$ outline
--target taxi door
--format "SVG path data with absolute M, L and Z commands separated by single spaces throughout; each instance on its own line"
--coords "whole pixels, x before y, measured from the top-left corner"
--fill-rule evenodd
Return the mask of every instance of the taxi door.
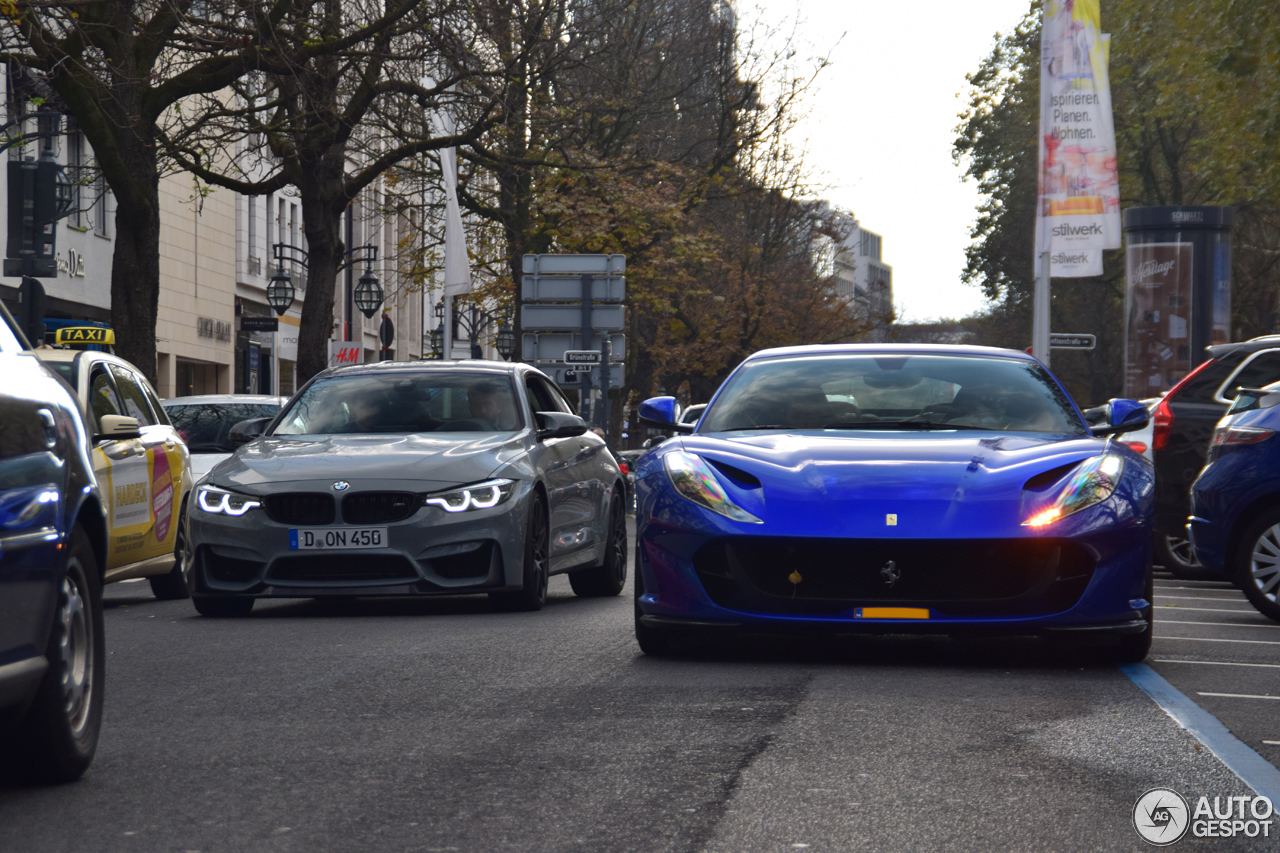
M 108 538 L 107 571 L 143 559 L 144 537 L 151 526 L 149 504 L 149 465 L 142 439 L 131 438 L 118 440 L 109 439 L 96 442 L 91 457 L 102 495 L 107 506 Z M 93 420 L 92 428 L 95 434 L 100 432 L 100 419 L 107 415 L 132 416 L 126 411 L 105 363 L 92 363 L 87 381 L 87 407 Z
M 183 487 L 183 479 L 187 466 L 184 446 L 162 410 L 157 414 L 158 400 L 154 406 L 145 379 L 135 372 L 112 362 L 109 366 L 125 410 L 124 414 L 138 419 L 142 436 L 141 442 L 146 455 L 149 515 L 149 526 L 143 537 L 137 560 L 164 556 L 174 552 Z

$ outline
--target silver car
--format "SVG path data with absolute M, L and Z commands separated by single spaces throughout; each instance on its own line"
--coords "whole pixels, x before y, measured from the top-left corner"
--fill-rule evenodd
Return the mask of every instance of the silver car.
M 206 616 L 244 616 L 261 597 L 292 597 L 487 594 L 500 610 L 538 610 L 545 602 L 549 575 L 568 571 L 574 593 L 584 596 L 618 595 L 625 581 L 627 551 L 623 476 L 603 440 L 590 432 L 552 381 L 529 365 L 478 361 L 374 364 L 326 370 L 314 378 L 276 418 L 242 422 L 234 432 L 240 437 L 260 435 L 214 468 L 198 487 L 189 512 L 188 584 L 196 610 Z
M 287 397 L 241 394 L 219 394 L 172 398 L 161 402 L 165 412 L 187 445 L 191 456 L 191 469 L 193 480 L 198 481 L 216 465 L 230 456 L 235 449 L 229 437 L 231 429 L 235 424 L 245 420 L 274 416 L 288 400 Z

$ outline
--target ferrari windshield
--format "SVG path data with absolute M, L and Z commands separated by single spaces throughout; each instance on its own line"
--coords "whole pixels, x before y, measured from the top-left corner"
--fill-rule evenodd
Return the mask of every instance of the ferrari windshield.
M 962 355 L 834 354 L 763 359 L 751 362 L 735 373 L 703 418 L 699 433 L 749 429 L 971 429 L 1068 434 L 1087 434 L 1068 397 L 1038 363 L 1020 359 Z
M 274 431 L 275 435 L 353 434 L 361 433 L 392 434 L 435 432 L 494 432 L 518 429 L 522 424 L 512 383 L 508 377 L 501 375 L 440 370 L 425 371 L 342 375 L 314 382 L 290 407 Z

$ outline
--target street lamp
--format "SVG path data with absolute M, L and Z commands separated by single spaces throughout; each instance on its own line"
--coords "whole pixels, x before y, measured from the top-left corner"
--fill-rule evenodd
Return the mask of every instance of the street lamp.
M 504 322 L 501 325 L 498 333 L 496 337 L 496 348 L 501 357 L 506 361 L 510 361 L 516 350 L 516 340 L 515 333 L 508 324 Z
M 442 357 L 443 348 L 444 330 L 443 321 L 439 323 L 436 329 L 431 332 L 430 337 L 432 351 L 434 356 L 438 359 Z
M 357 307 L 367 318 L 371 318 L 380 308 L 384 300 L 384 293 L 378 279 L 367 265 L 366 270 L 359 280 L 354 292 L 354 300 Z
M 282 262 L 272 277 L 266 291 L 266 297 L 270 306 L 281 316 L 288 311 L 295 299 L 296 292 L 290 277 L 284 269 Z

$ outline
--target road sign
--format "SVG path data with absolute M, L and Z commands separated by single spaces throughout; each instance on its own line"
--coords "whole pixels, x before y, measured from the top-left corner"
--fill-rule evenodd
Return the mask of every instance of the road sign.
M 550 377 L 559 385 L 569 387 L 579 385 L 583 369 L 570 366 L 556 366 L 544 365 L 539 368 Z
M 523 330 L 533 332 L 555 332 L 581 330 L 583 326 L 583 309 L 578 305 L 550 305 L 526 304 L 521 307 L 521 324 Z M 625 305 L 601 305 L 592 307 L 591 316 L 591 328 L 597 331 L 620 331 L 626 328 Z
M 566 352 L 574 350 L 584 350 L 581 333 L 527 333 L 523 335 L 521 360 L 528 362 L 564 362 Z M 612 343 L 611 361 L 616 362 L 625 360 L 625 335 L 616 333 L 610 335 Z M 592 342 L 596 342 L 600 336 L 595 335 Z
M 582 297 L 581 274 L 573 275 L 536 275 L 530 274 L 522 276 L 522 298 L 525 303 L 538 302 L 580 302 Z M 592 301 L 602 303 L 621 302 L 625 299 L 626 276 L 619 275 L 593 276 L 592 289 Z
M 1078 334 L 1054 333 L 1050 336 L 1050 349 L 1065 349 L 1094 350 L 1096 345 L 1096 336 L 1092 334 Z
M 564 362 L 571 364 L 591 364 L 593 365 L 601 363 L 601 353 L 596 350 L 577 350 L 564 352 Z
M 619 274 L 626 271 L 625 256 L 616 254 L 525 254 L 523 258 L 523 272 L 529 274 Z

